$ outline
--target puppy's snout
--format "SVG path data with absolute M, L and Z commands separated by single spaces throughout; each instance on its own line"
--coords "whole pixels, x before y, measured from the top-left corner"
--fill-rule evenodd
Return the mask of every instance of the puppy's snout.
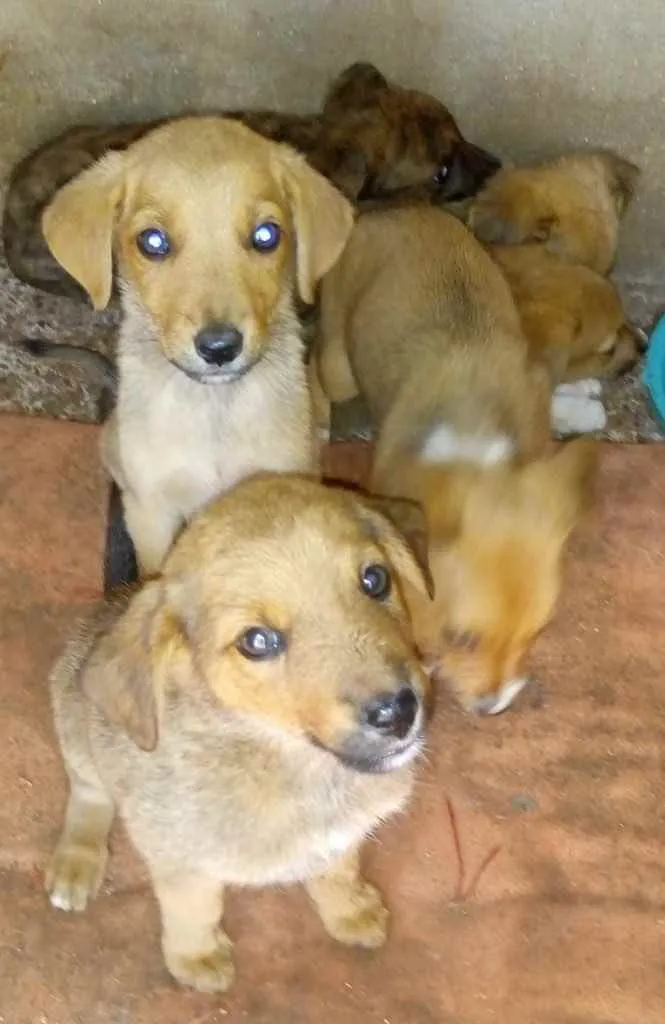
M 472 174 L 477 184 L 481 185 L 501 169 L 502 165 L 501 159 L 495 155 L 481 148 L 470 143 L 467 143 L 464 150 L 465 162 L 470 174 Z
M 223 323 L 213 323 L 207 325 L 198 332 L 194 340 L 195 348 L 200 357 L 207 363 L 216 366 L 226 365 L 234 361 L 243 349 L 243 335 L 236 327 Z
M 415 722 L 419 707 L 419 700 L 414 690 L 409 686 L 405 686 L 396 692 L 379 694 L 364 706 L 362 710 L 362 715 L 365 725 L 383 735 L 402 739 L 408 735 Z

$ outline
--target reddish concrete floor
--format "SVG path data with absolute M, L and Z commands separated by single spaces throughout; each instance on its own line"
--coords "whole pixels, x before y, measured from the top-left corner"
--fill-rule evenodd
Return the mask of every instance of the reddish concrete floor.
M 367 873 L 381 885 L 393 912 L 392 934 L 385 950 L 373 955 L 341 949 L 326 937 L 301 891 L 235 892 L 228 902 L 227 929 L 236 941 L 238 985 L 226 999 L 177 990 L 160 961 L 156 909 L 141 866 L 119 828 L 114 834 L 108 880 L 97 902 L 85 915 L 71 918 L 50 909 L 42 892 L 42 870 L 59 826 L 65 794 L 64 777 L 53 738 L 44 678 L 71 622 L 98 588 L 105 494 L 97 464 L 94 428 L 0 417 L 0 788 L 0 1024 L 353 1024 L 661 1024 L 665 1017 L 665 687 L 664 672 L 665 456 L 659 447 L 610 447 L 605 451 L 598 510 L 571 553 L 562 608 L 532 658 L 543 692 L 498 719 L 479 721 L 464 715 L 444 693 L 439 701 L 417 796 L 408 815 L 383 829 L 367 850 Z M 333 453 L 327 471 L 338 476 L 354 469 L 347 449 Z

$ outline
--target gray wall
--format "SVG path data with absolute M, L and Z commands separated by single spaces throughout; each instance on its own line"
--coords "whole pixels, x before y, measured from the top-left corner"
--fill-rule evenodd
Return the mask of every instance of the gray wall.
M 449 104 L 468 137 L 520 160 L 554 153 L 583 144 L 612 146 L 644 167 L 639 201 L 626 222 L 619 273 L 634 304 L 651 306 L 665 300 L 665 201 L 660 170 L 665 150 L 665 11 L 662 0 L 341 0 L 0 0 L 0 176 L 28 149 L 72 121 L 131 119 L 169 111 L 228 106 L 271 106 L 301 110 L 316 109 L 329 78 L 352 59 L 367 58 L 400 81 L 433 92 Z

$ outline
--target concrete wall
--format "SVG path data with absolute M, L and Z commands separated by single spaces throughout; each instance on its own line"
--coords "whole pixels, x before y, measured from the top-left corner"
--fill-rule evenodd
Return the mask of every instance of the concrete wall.
M 586 144 L 613 146 L 645 167 L 640 198 L 626 225 L 620 271 L 634 297 L 652 306 L 665 298 L 665 194 L 660 177 L 665 148 L 665 11 L 660 0 L 450 0 L 0 0 L 0 176 L 31 146 L 73 121 L 131 119 L 166 112 L 225 106 L 272 106 L 301 110 L 316 109 L 329 78 L 353 59 L 368 58 L 394 78 L 432 92 L 448 103 L 468 137 L 522 160 Z

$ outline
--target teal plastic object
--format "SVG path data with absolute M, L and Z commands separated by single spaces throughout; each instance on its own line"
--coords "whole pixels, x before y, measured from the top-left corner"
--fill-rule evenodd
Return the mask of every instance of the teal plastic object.
M 650 335 L 643 374 L 643 382 L 647 390 L 651 405 L 662 429 L 665 430 L 665 313 L 658 320 Z

